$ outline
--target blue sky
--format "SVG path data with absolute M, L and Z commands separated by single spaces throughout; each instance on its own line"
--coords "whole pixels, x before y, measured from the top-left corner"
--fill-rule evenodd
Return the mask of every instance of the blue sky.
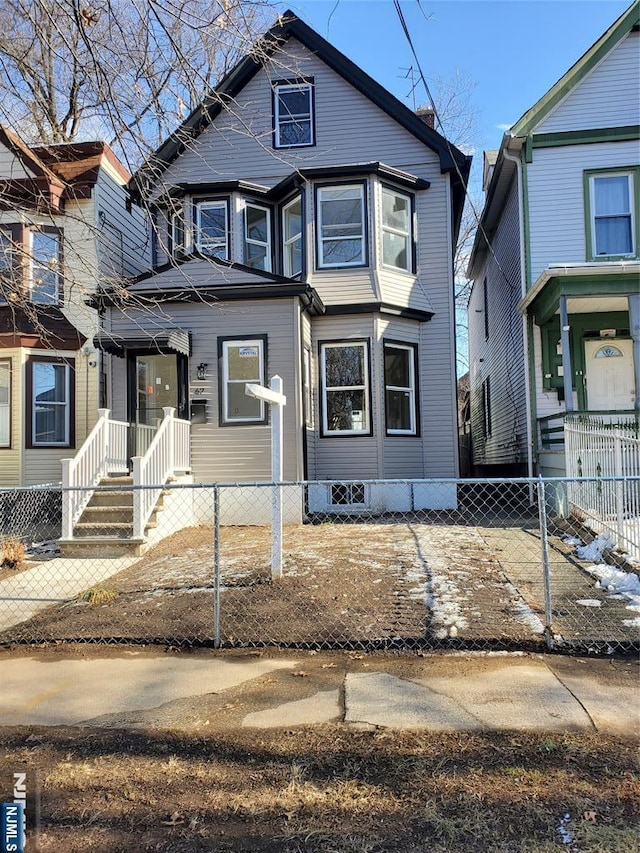
M 481 150 L 499 146 L 504 127 L 513 123 L 538 100 L 618 17 L 630 4 L 630 0 L 443 0 L 399 0 L 415 45 L 422 69 L 429 82 L 436 76 L 450 78 L 458 71 L 474 83 L 470 98 L 478 113 L 477 160 L 481 160 Z M 290 0 L 276 5 L 282 10 L 289 8 L 390 91 L 412 107 L 411 82 L 405 78 L 406 69 L 415 64 L 391 0 Z M 418 104 L 428 101 L 424 89 L 420 86 L 417 91 Z

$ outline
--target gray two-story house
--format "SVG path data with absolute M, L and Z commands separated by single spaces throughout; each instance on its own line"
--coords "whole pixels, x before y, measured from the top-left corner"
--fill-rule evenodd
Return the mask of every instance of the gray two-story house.
M 425 489 L 374 491 L 365 482 L 376 479 L 454 477 L 458 474 L 453 267 L 453 255 L 471 161 L 404 105 L 289 11 L 220 83 L 132 179 L 133 195 L 148 208 L 154 224 L 154 267 L 121 293 L 105 291 L 99 345 L 113 355 L 108 392 L 113 416 L 133 423 L 154 424 L 168 405 L 191 422 L 191 471 L 198 482 L 270 480 L 270 433 L 268 404 L 245 394 L 246 383 L 266 384 L 277 373 L 284 382 L 285 480 L 350 480 L 348 484 L 318 487 L 311 498 L 314 509 L 407 508 L 455 502 L 455 488 L 448 498 Z

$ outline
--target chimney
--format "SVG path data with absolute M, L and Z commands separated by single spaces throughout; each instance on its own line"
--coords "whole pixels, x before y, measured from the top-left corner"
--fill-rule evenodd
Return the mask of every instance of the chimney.
M 422 120 L 426 125 L 433 129 L 435 128 L 435 110 L 431 107 L 427 106 L 423 106 L 418 108 L 415 112 L 416 116 Z

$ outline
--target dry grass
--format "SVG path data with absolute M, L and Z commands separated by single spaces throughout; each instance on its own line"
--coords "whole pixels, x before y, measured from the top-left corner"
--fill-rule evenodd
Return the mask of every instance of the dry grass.
M 68 853 L 134 851 L 281 853 L 521 853 L 549 853 L 560 850 L 584 853 L 636 853 L 639 792 L 635 744 L 604 735 L 485 734 L 368 732 L 327 725 L 321 728 L 280 731 L 234 730 L 207 736 L 143 731 L 39 730 L 25 743 L 25 729 L 6 732 L 0 743 L 0 754 L 39 770 L 42 780 L 42 853 L 64 850 Z M 563 846 L 557 829 L 566 814 L 575 843 Z
M 0 569 L 19 570 L 23 567 L 26 555 L 25 545 L 20 541 L 13 538 L 8 538 L 0 540 Z

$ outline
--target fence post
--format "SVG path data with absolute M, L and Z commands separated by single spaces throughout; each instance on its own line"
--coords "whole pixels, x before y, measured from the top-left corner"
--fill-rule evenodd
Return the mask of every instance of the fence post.
M 221 645 L 221 625 L 220 602 L 221 571 L 220 560 L 220 504 L 219 487 L 214 484 L 214 594 L 214 618 L 213 622 L 214 648 L 218 649 Z
M 542 559 L 544 588 L 545 608 L 545 637 L 547 648 L 553 650 L 552 615 L 551 580 L 550 574 L 549 551 L 547 531 L 546 491 L 544 482 L 541 477 L 538 480 L 538 497 L 539 519 L 541 537 Z

